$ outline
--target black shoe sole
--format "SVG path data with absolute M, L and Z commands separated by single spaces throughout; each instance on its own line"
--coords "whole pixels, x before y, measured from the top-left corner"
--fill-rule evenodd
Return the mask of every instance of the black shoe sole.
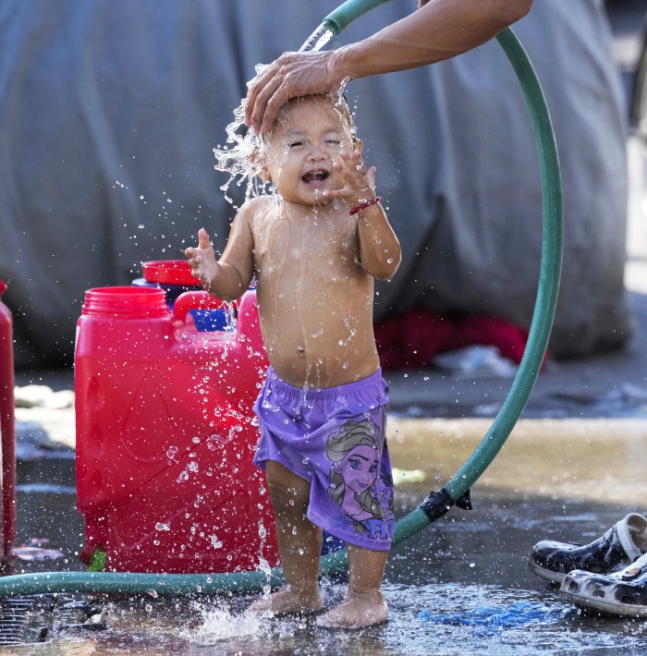
M 566 575 L 565 573 L 557 572 L 547 569 L 534 562 L 531 557 L 528 562 L 528 568 L 532 573 L 549 582 L 555 584 L 561 584 Z

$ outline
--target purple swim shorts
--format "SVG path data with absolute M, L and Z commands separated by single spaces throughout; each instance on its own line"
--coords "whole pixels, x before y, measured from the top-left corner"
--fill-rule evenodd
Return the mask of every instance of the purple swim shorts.
M 394 531 L 392 470 L 385 436 L 386 405 L 388 401 L 388 387 L 379 370 L 371 376 L 360 381 L 330 388 L 304 390 L 285 383 L 270 366 L 264 386 L 253 408 L 259 418 L 261 434 L 253 462 L 262 469 L 266 460 L 277 461 L 300 477 L 310 482 L 310 497 L 307 515 L 312 522 L 332 535 L 358 547 L 381 551 L 389 550 Z

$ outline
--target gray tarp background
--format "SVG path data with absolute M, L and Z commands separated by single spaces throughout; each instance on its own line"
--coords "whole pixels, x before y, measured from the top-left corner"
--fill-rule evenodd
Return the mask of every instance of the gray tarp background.
M 223 248 L 233 212 L 218 188 L 225 178 L 213 169 L 212 147 L 224 140 L 226 128 L 258 61 L 268 62 L 285 50 L 296 50 L 337 0 L 4 0 L 0 5 L 0 277 L 10 284 L 4 299 L 13 311 L 19 342 L 17 363 L 71 356 L 76 321 L 87 288 L 128 283 L 140 274 L 141 260 L 177 258 L 204 225 Z M 502 316 L 527 326 L 532 313 L 539 266 L 541 227 L 539 172 L 530 122 L 514 75 L 499 46 L 493 42 L 459 58 L 430 67 L 358 81 L 347 89 L 357 108 L 358 133 L 366 142 L 366 161 L 378 167 L 378 187 L 404 248 L 404 263 L 393 282 L 379 286 L 377 317 L 421 304 L 436 310 L 454 309 Z M 552 347 L 557 355 L 583 354 L 627 339 L 630 322 L 623 289 L 626 202 L 625 115 L 619 82 L 609 52 L 610 36 L 601 0 L 536 0 L 530 15 L 515 26 L 538 71 L 554 118 L 563 169 L 566 224 L 564 276 Z M 414 0 L 395 0 L 365 16 L 334 41 L 333 46 L 360 39 L 414 10 Z

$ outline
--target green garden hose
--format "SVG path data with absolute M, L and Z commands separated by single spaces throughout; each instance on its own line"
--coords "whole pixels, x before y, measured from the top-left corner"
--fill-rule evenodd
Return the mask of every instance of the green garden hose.
M 540 163 L 543 203 L 543 236 L 541 265 L 538 292 L 526 349 L 510 391 L 492 426 L 474 452 L 442 490 L 431 494 L 419 508 L 397 522 L 393 545 L 397 545 L 421 530 L 455 504 L 465 507 L 469 502 L 466 496 L 470 488 L 497 455 L 526 405 L 542 364 L 555 314 L 561 269 L 563 220 L 561 183 L 556 143 L 549 114 L 540 85 L 528 56 L 512 30 L 508 28 L 496 37 L 514 69 L 523 90 L 532 120 Z M 284 583 L 283 573 L 277 568 L 266 574 L 260 571 L 212 574 L 153 574 L 98 572 L 60 572 L 17 575 L 0 578 L 0 597 L 58 592 L 101 593 L 136 595 L 154 592 L 158 595 L 213 594 L 258 594 L 266 586 L 277 587 Z M 387 0 L 349 0 L 328 16 L 322 24 L 336 35 L 356 18 Z M 321 557 L 321 575 L 331 576 L 346 569 L 348 564 L 346 549 Z

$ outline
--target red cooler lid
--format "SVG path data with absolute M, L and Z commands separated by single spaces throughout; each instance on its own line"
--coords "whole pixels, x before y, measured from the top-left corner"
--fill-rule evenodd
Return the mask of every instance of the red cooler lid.
M 164 260 L 160 261 L 142 262 L 143 274 L 146 281 L 155 283 L 188 286 L 199 286 L 199 282 L 191 274 L 191 268 L 187 260 Z

